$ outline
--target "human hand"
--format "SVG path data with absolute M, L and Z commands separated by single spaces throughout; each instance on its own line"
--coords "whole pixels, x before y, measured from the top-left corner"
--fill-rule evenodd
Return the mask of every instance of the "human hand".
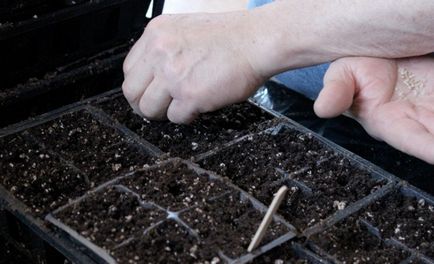
M 428 57 L 422 57 L 393 60 L 355 57 L 340 59 L 332 63 L 324 78 L 324 87 L 315 103 L 314 108 L 317 115 L 324 118 L 334 117 L 348 110 L 348 114 L 355 118 L 366 130 L 370 135 L 378 139 L 383 140 L 395 148 L 433 164 L 434 164 L 434 58 Z
M 124 94 L 137 114 L 140 114 L 149 119 L 167 119 L 176 123 L 189 123 L 199 114 L 215 110 L 230 104 L 246 100 L 265 79 L 253 68 L 251 61 L 256 55 L 251 47 L 251 43 L 255 35 L 245 12 L 214 14 L 168 15 L 158 17 L 150 22 L 141 37 L 131 50 L 124 63 L 125 80 L 122 86 Z

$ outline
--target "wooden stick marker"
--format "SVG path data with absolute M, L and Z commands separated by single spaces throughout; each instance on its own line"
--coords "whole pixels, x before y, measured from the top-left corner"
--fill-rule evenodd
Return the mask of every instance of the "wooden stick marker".
M 288 190 L 287 186 L 282 186 L 276 194 L 268 210 L 265 215 L 248 248 L 248 252 L 251 252 L 260 245 L 260 244 L 266 233 L 267 229 L 271 223 L 274 215 L 278 209 Z

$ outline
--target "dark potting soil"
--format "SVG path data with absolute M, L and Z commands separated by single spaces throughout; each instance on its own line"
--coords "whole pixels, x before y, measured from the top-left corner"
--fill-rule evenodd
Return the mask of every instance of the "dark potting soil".
M 131 177 L 127 177 L 119 182 L 139 194 L 144 201 L 153 202 L 169 210 L 178 211 L 201 203 L 214 197 L 220 196 L 231 189 L 221 181 L 209 179 L 209 176 L 205 174 L 201 175 L 179 161 L 174 161 L 156 168 L 144 171 L 138 172 Z
M 47 147 L 52 149 L 72 162 L 77 167 L 87 174 L 92 186 L 96 185 L 111 179 L 123 173 L 154 163 L 154 159 L 150 154 L 146 153 L 138 147 L 133 147 L 134 143 L 130 143 L 124 138 L 114 129 L 101 124 L 88 113 L 84 111 L 80 111 L 62 117 L 53 121 L 31 129 L 31 133 Z
M 354 218 L 350 216 L 350 218 L 311 238 L 314 244 L 322 249 L 329 255 L 344 263 L 377 263 L 382 264 L 391 263 L 399 263 L 409 257 L 409 253 L 401 249 L 387 245 L 382 241 L 368 231 L 366 227 L 362 225 Z M 320 255 L 322 253 L 316 252 Z
M 122 97 L 118 97 L 103 103 L 99 106 L 115 119 L 143 138 L 156 146 L 173 157 L 177 156 L 188 159 L 193 156 L 207 151 L 241 136 L 246 134 L 250 131 L 255 129 L 262 122 L 272 119 L 272 116 L 249 103 L 243 103 L 234 105 L 212 113 L 203 114 L 191 125 L 179 125 L 166 121 L 147 121 L 134 113 L 126 100 Z
M 311 194 L 307 195 L 297 188 L 293 188 L 280 208 L 278 212 L 300 230 L 313 225 L 326 218 L 338 210 L 338 207 L 344 207 L 368 195 L 386 183 L 372 178 L 367 172 L 352 166 L 346 159 L 325 149 L 322 145 L 313 138 L 285 128 L 279 135 L 263 134 L 250 137 L 203 160 L 199 162 L 202 167 L 227 177 L 243 189 L 265 204 L 271 203 L 273 195 L 283 184 L 293 187 L 298 186 L 290 181 L 282 181 L 283 175 L 274 169 L 280 168 L 291 174 L 290 178 L 299 180 L 312 190 Z
M 184 227 L 179 226 L 175 221 L 168 221 L 151 230 L 144 236 L 134 240 L 125 246 L 121 247 L 112 253 L 118 263 L 129 263 L 131 264 L 146 263 L 222 263 L 219 258 L 217 252 L 212 252 L 210 248 L 206 247 L 200 242 L 186 231 Z
M 386 238 L 395 238 L 409 247 L 413 248 L 434 259 L 434 205 L 423 199 L 419 199 L 411 197 L 404 197 L 399 191 L 395 191 L 384 198 L 371 204 L 362 215 L 375 226 L 378 227 L 380 232 Z
M 223 176 L 227 177 L 238 186 L 252 194 L 257 198 L 271 199 L 269 193 L 269 187 L 274 182 L 282 178 L 283 174 L 275 172 L 277 167 L 288 172 L 294 172 L 306 167 L 308 168 L 320 160 L 328 157 L 332 154 L 326 150 L 308 135 L 302 135 L 298 132 L 287 129 L 283 129 L 279 134 L 273 135 L 266 133 L 249 136 L 243 140 L 208 157 L 198 162 L 203 168 L 214 171 Z
M 157 209 L 146 209 L 142 207 L 136 197 L 131 194 L 121 192 L 112 187 L 104 191 L 93 193 L 81 201 L 57 213 L 55 217 L 100 247 L 110 250 L 126 240 L 133 237 L 141 236 L 145 230 L 158 222 L 166 218 L 166 213 Z
M 106 151 L 113 145 L 123 142 L 125 139 L 114 129 L 103 125 L 98 121 L 89 113 L 84 110 L 68 114 L 67 114 L 59 118 L 31 129 L 30 132 L 39 140 L 49 148 L 63 155 L 64 157 L 73 161 L 88 155 L 90 153 L 98 153 Z
M 310 169 L 302 173 L 290 175 L 290 177 L 299 181 L 311 189 L 312 193 L 303 193 L 301 189 L 295 194 L 286 199 L 280 208 L 279 213 L 300 230 L 314 225 L 325 219 L 339 210 L 343 210 L 349 205 L 361 199 L 378 190 L 387 183 L 387 181 L 371 178 L 369 172 L 353 167 L 345 157 L 334 157 L 330 160 L 315 165 Z M 290 186 L 294 186 L 290 180 L 284 183 Z
M 254 208 L 250 201 L 246 199 L 240 199 L 240 194 L 235 192 L 215 200 L 208 201 L 203 205 L 184 212 L 179 216 L 183 220 L 197 232 L 207 247 L 218 247 L 227 256 L 233 258 L 239 257 L 247 253 L 247 248 L 251 241 L 264 216 L 261 212 Z M 273 222 L 269 228 L 267 234 L 262 243 L 261 246 L 285 234 L 289 230 L 284 226 L 277 222 Z
M 102 183 L 121 174 L 151 165 L 155 162 L 155 158 L 143 152 L 143 150 L 133 146 L 134 143 L 120 143 L 120 144 L 112 146 L 102 151 L 94 153 L 90 153 L 89 155 L 82 157 L 78 157 L 76 161 L 74 161 L 76 166 L 84 171 L 89 176 L 92 186 Z
M 41 216 L 64 204 L 70 199 L 77 197 L 83 194 L 89 187 L 86 183 L 83 175 L 60 161 L 57 157 L 53 156 L 36 145 L 29 142 L 19 135 L 14 135 L 0 139 L 0 166 L 1 170 L 0 179 L 0 183 L 17 198 L 29 207 L 32 213 L 37 216 Z

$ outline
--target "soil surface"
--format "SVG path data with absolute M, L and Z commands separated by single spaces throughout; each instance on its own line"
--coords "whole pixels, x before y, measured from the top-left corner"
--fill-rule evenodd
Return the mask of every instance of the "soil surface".
M 262 220 L 264 215 L 254 208 L 249 200 L 240 200 L 240 193 L 233 193 L 218 199 L 206 202 L 204 206 L 200 206 L 182 213 L 180 217 L 197 232 L 208 248 L 216 247 L 222 250 L 225 255 L 232 258 L 237 258 L 247 253 L 247 248 Z M 273 222 L 269 228 L 266 236 L 261 245 L 262 246 L 288 232 L 287 228 L 279 223 Z
M 375 226 L 379 228 L 380 231 L 385 238 L 393 237 L 410 247 L 418 250 L 424 254 L 434 259 L 434 205 L 423 199 L 408 197 L 403 196 L 398 190 L 382 199 L 373 203 L 362 215 Z
M 46 146 L 59 153 L 66 159 L 70 160 L 77 167 L 82 170 L 87 174 L 92 186 L 99 184 L 118 176 L 123 173 L 154 163 L 154 158 L 137 147 L 133 147 L 134 143 L 130 143 L 114 129 L 103 125 L 96 120 L 88 113 L 84 111 L 80 111 L 62 117 L 53 121 L 31 129 L 31 133 Z
M 368 232 L 366 228 L 358 222 L 355 218 L 352 217 L 347 220 L 332 227 L 328 230 L 311 238 L 312 241 L 329 255 L 344 263 L 376 263 L 380 264 L 391 263 L 399 263 L 409 257 L 409 253 L 397 248 L 385 245 L 380 239 Z M 320 255 L 320 252 L 316 252 Z
M 70 199 L 82 195 L 89 187 L 86 183 L 82 174 L 64 164 L 58 159 L 36 145 L 28 142 L 21 135 L 15 135 L 0 139 L 0 166 L 1 170 L 0 179 L 0 183 L 22 202 L 28 206 L 33 214 L 37 216 L 41 216 L 64 204 Z
M 132 145 L 136 143 L 125 143 L 123 142 L 117 145 L 114 145 L 103 151 L 92 153 L 86 156 L 77 158 L 74 162 L 76 166 L 84 171 L 89 176 L 92 186 L 99 184 L 122 174 L 128 172 L 151 165 L 155 162 L 155 158 L 146 153 L 142 150 Z
M 168 122 L 148 121 L 133 113 L 127 101 L 122 97 L 118 97 L 101 104 L 100 107 L 115 119 L 143 138 L 159 148 L 173 157 L 177 156 L 188 159 L 193 156 L 207 151 L 248 133 L 253 130 L 262 122 L 272 119 L 273 116 L 248 103 L 237 104 L 215 112 L 201 115 L 192 125 L 179 125 Z
M 136 197 L 130 194 L 119 192 L 113 187 L 101 192 L 94 193 L 78 203 L 59 212 L 55 217 L 97 245 L 108 250 L 109 250 L 130 238 L 134 237 L 141 236 L 145 230 L 158 222 L 166 218 L 166 213 L 157 209 L 146 209 L 140 205 Z
M 353 167 L 346 159 L 326 150 L 322 145 L 308 135 L 301 135 L 297 132 L 284 130 L 276 136 L 269 134 L 257 135 L 250 137 L 199 162 L 202 167 L 214 171 L 223 176 L 227 177 L 243 189 L 265 204 L 270 204 L 274 193 L 284 184 L 289 186 L 291 190 L 286 199 L 280 208 L 279 213 L 283 216 L 297 228 L 301 230 L 313 225 L 326 218 L 338 210 L 368 195 L 386 183 L 369 177 L 369 172 Z M 283 175 L 274 169 L 280 168 L 290 173 L 290 178 L 298 180 L 311 189 L 312 193 L 307 195 L 301 191 L 293 181 L 282 181 Z M 318 163 L 321 159 L 326 161 Z
M 249 136 L 245 139 L 206 158 L 198 163 L 204 168 L 208 170 L 214 171 L 223 176 L 227 177 L 238 186 L 252 194 L 257 198 L 261 200 L 271 201 L 273 192 L 270 190 L 270 186 L 277 180 L 281 179 L 284 175 L 276 172 L 276 168 L 282 169 L 288 172 L 295 172 L 303 168 L 308 168 L 320 160 L 328 157 L 332 154 L 326 150 L 320 145 L 310 135 L 302 135 L 299 133 L 288 129 L 284 129 L 277 135 L 273 135 L 266 133 Z
M 210 251 L 210 248 L 206 247 L 195 238 L 190 235 L 183 227 L 179 226 L 176 222 L 168 221 L 149 231 L 146 235 L 141 238 L 136 239 L 127 245 L 119 248 L 113 252 L 113 255 L 119 263 L 130 263 L 132 264 L 141 263 L 222 263 L 216 252 Z
M 301 230 L 316 224 L 330 216 L 334 213 L 365 197 L 379 189 L 388 182 L 374 179 L 370 177 L 368 172 L 357 168 L 351 165 L 347 159 L 342 157 L 333 157 L 332 159 L 321 163 L 302 173 L 297 174 L 290 176 L 312 189 L 312 193 L 303 193 L 301 189 L 295 189 L 294 183 L 289 180 L 284 183 L 292 187 L 291 192 L 297 191 L 293 195 L 289 194 L 278 212 L 296 227 Z
M 114 129 L 103 125 L 98 121 L 89 113 L 83 110 L 81 111 L 67 114 L 57 119 L 29 130 L 34 135 L 44 144 L 51 149 L 61 154 L 70 160 L 74 161 L 91 153 L 100 153 L 106 151 L 112 146 L 126 140 Z
M 119 183 L 138 193 L 144 201 L 153 202 L 172 211 L 178 211 L 201 203 L 214 197 L 222 195 L 226 192 L 230 191 L 229 187 L 219 180 L 211 180 L 207 174 L 200 175 L 179 161 L 172 162 L 153 169 L 137 173 L 120 181 Z

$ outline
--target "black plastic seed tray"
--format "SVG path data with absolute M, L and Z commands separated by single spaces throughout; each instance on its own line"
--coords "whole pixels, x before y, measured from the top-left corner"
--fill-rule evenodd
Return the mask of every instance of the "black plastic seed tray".
M 187 248 L 186 259 L 179 258 L 177 262 L 205 261 L 215 259 L 232 263 L 244 263 L 254 258 L 259 254 L 268 250 L 294 237 L 292 227 L 276 216 L 270 232 L 271 236 L 267 237 L 267 245 L 248 255 L 246 249 L 267 208 L 236 187 L 227 183 L 218 176 L 210 174 L 190 163 L 177 160 L 163 163 L 133 174 L 121 177 L 109 185 L 104 185 L 95 192 L 82 197 L 70 204 L 55 211 L 53 215 L 48 215 L 47 220 L 71 236 L 77 241 L 88 246 L 89 250 L 100 258 L 103 263 L 115 263 L 116 259 L 123 262 L 136 261 L 152 261 L 156 254 L 162 254 L 163 248 L 159 249 L 152 254 L 147 255 L 148 259 L 137 256 L 142 252 L 137 246 L 148 239 L 147 235 L 168 222 L 173 222 L 188 232 L 187 240 L 195 240 L 197 249 L 193 256 L 188 253 L 191 248 Z M 87 208 L 94 203 L 103 203 L 111 198 L 106 198 L 110 192 L 118 192 L 134 201 L 135 205 L 131 208 L 126 202 L 118 203 L 123 198 L 118 198 L 119 194 L 113 195 L 113 201 L 117 201 L 117 206 L 108 205 L 100 208 L 107 211 L 98 216 L 90 214 Z M 115 228 L 120 228 L 124 229 L 120 240 L 97 237 L 97 233 L 104 233 L 104 226 L 108 229 Z M 127 209 L 119 215 L 110 212 L 111 208 L 115 208 L 122 212 L 121 203 Z M 142 219 L 139 230 L 131 228 L 128 223 L 136 223 Z M 161 176 L 175 176 L 181 179 L 170 179 L 165 183 Z M 117 224 L 128 218 L 127 223 L 116 225 L 110 222 L 112 216 Z M 93 223 L 90 228 L 81 226 L 83 222 Z M 234 208 L 225 208 L 228 213 L 221 213 L 222 205 Z M 165 170 L 172 173 L 178 173 L 183 175 L 164 175 Z M 165 197 L 164 186 L 170 192 Z M 79 234 L 74 229 L 86 229 Z M 137 248 L 135 253 L 125 248 Z M 173 189 L 172 184 L 178 184 L 178 189 Z M 158 189 L 157 196 L 150 191 Z M 65 226 L 64 221 L 76 227 Z M 137 212 L 144 208 L 143 213 L 139 216 Z M 130 259 L 123 258 L 127 251 Z M 112 235 L 117 232 L 112 230 Z
M 57 67 L 65 66 L 77 60 L 91 57 L 105 50 L 127 42 L 142 31 L 147 21 L 145 14 L 151 1 L 133 0 L 105 0 L 103 1 L 90 1 L 71 6 L 67 6 L 52 4 L 57 8 L 41 15 L 30 13 L 29 17 L 17 18 L 17 20 L 4 21 L 0 28 L 0 55 L 2 59 L 0 63 L 0 69 L 2 69 L 2 92 L 26 81 L 30 78 L 42 79 L 47 73 L 54 72 Z
M 1 206 L 9 217 L 9 224 L 4 233 L 10 239 L 24 245 L 24 249 L 34 250 L 35 239 L 50 251 L 56 251 L 75 262 L 88 263 L 91 259 L 78 251 L 75 246 L 67 239 L 62 238 L 46 227 L 43 218 L 46 214 L 66 203 L 70 200 L 117 176 L 134 170 L 154 162 L 156 155 L 153 151 L 140 143 L 134 141 L 129 132 L 101 117 L 99 111 L 80 105 L 71 109 L 67 107 L 11 129 L 2 130 L 0 139 L 2 147 L 0 158 L 2 169 L 0 192 L 1 192 Z M 13 234 L 14 226 L 18 226 L 25 231 Z M 85 121 L 85 126 L 80 126 L 75 123 L 81 119 Z M 46 259 L 51 258 L 51 253 L 48 257 L 41 253 L 40 259 Z M 62 148 L 59 148 L 59 139 L 64 139 Z
M 353 217 L 366 228 L 365 233 L 384 243 L 385 248 L 394 247 L 404 251 L 403 262 L 420 261 L 424 263 L 432 263 L 430 250 L 433 246 L 432 238 L 428 238 L 416 245 L 403 242 L 397 237 L 385 235 L 388 229 L 366 216 L 376 208 L 391 207 L 389 196 L 397 192 L 409 196 L 424 197 L 427 213 L 426 218 L 432 217 L 432 197 L 404 184 L 400 180 L 291 121 L 271 112 L 278 119 L 271 119 L 270 113 L 259 110 L 250 121 L 251 111 L 242 112 L 250 107 L 236 107 L 216 114 L 206 115 L 189 129 L 162 122 L 150 122 L 133 115 L 117 90 L 49 113 L 32 120 L 0 130 L 0 140 L 4 146 L 9 138 L 21 138 L 31 152 L 22 157 L 35 155 L 44 161 L 62 165 L 68 173 L 76 176 L 69 179 L 82 179 L 84 190 L 54 204 L 46 201 L 46 210 L 35 211 L 35 201 L 19 195 L 19 190 L 8 184 L 3 174 L 2 184 L 7 190 L 2 189 L 9 201 L 4 207 L 8 212 L 13 204 L 20 204 L 22 217 L 37 230 L 42 230 L 39 237 L 67 256 L 74 254 L 58 244 L 69 243 L 80 250 L 82 255 L 95 262 L 112 262 L 121 256 L 115 252 L 134 252 L 144 248 L 152 248 L 152 241 L 173 241 L 166 237 L 164 230 L 169 229 L 178 245 L 185 241 L 195 258 L 205 255 L 219 258 L 222 262 L 270 261 L 302 259 L 312 263 L 340 262 L 340 258 L 315 241 L 316 237 L 340 228 Z M 286 226 L 288 231 L 284 237 L 265 246 L 251 254 L 236 252 L 230 255 L 225 247 L 210 254 L 197 250 L 210 243 L 206 238 L 214 238 L 213 221 L 204 227 L 193 220 L 202 218 L 213 219 L 213 206 L 232 194 L 231 203 L 219 206 L 229 210 L 237 197 L 242 197 L 262 213 L 270 202 L 275 191 L 282 185 L 287 185 L 290 190 L 275 219 Z M 73 217 L 62 218 L 58 215 L 79 207 L 97 194 L 112 188 L 117 192 L 134 198 L 143 207 L 165 213 L 167 217 L 142 226 L 112 245 L 97 243 L 98 239 L 81 232 L 70 223 L 60 222 Z M 207 171 L 200 169 L 195 165 L 184 161 L 177 161 L 194 169 L 202 179 L 216 179 L 227 187 L 209 195 L 186 188 L 195 185 L 175 182 L 169 183 L 154 181 L 145 174 L 155 169 L 164 176 L 167 171 L 161 167 L 174 161 L 163 163 L 149 169 L 142 168 L 171 156 L 191 159 Z M 116 154 L 118 150 L 143 156 L 141 162 Z M 41 219 L 51 212 L 47 219 L 61 229 L 45 228 Z M 2 171 L 15 172 L 2 155 Z M 210 118 L 218 120 L 223 129 L 219 130 L 208 124 Z M 202 135 L 210 128 L 219 136 L 215 138 Z M 102 156 L 105 162 L 99 162 L 92 157 L 95 152 Z M 196 142 L 188 139 L 195 133 L 201 135 Z M 252 234 L 242 242 L 247 244 L 254 233 L 253 229 L 245 232 Z M 133 260 L 151 254 L 152 250 L 141 256 L 127 256 Z M 236 126 L 226 127 L 228 117 Z M 9 145 L 19 145 L 19 140 L 15 139 Z M 403 219 L 404 214 L 395 214 L 396 219 Z M 240 120 L 246 121 L 246 126 L 240 125 Z M 58 240 L 50 240 L 54 233 Z M 169 245 L 165 252 L 173 250 Z M 14 157 L 19 158 L 21 153 L 16 153 Z M 194 197 L 185 196 L 191 192 Z M 414 226 L 417 232 L 421 226 Z M 145 238 L 148 233 L 152 240 Z M 209 190 L 202 185 L 201 190 Z M 208 235 L 201 237 L 202 232 Z

